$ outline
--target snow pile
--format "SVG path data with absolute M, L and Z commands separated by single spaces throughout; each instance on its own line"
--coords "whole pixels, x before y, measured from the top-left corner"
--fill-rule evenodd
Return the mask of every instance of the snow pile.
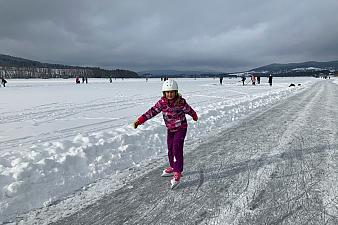
M 161 116 L 157 116 L 135 130 L 129 125 L 133 120 L 156 102 L 159 97 L 158 91 L 161 84 L 159 80 L 151 79 L 148 83 L 138 80 L 130 80 L 115 84 L 115 93 L 104 80 L 97 80 L 85 89 L 63 81 L 43 81 L 30 84 L 24 81 L 18 81 L 7 88 L 0 91 L 8 95 L 3 105 L 10 105 L 10 101 L 18 95 L 27 96 L 36 96 L 35 101 L 26 101 L 23 106 L 16 105 L 11 108 L 1 108 L 2 115 L 0 122 L 9 132 L 0 132 L 0 136 L 7 140 L 0 147 L 0 217 L 6 221 L 16 215 L 32 209 L 47 206 L 93 182 L 133 167 L 138 167 L 151 161 L 163 158 L 166 154 L 166 130 Z M 251 113 L 262 111 L 272 104 L 306 88 L 317 80 L 313 78 L 274 78 L 274 84 L 271 88 L 267 83 L 255 86 L 243 86 L 235 80 L 226 80 L 223 86 L 217 85 L 217 80 L 209 79 L 200 79 L 196 81 L 185 79 L 178 79 L 183 95 L 200 116 L 197 124 L 187 115 L 189 126 L 186 142 L 186 150 L 190 149 L 210 136 L 241 120 L 247 118 Z M 288 86 L 291 82 L 302 83 L 302 86 L 290 88 Z M 60 92 L 60 88 L 62 93 L 67 93 L 60 98 Z M 66 125 L 66 129 L 57 129 Z M 81 123 L 76 118 L 84 119 Z M 70 100 L 68 94 L 74 96 Z M 79 98 L 76 93 L 81 93 Z M 41 93 L 47 89 L 50 91 Z M 81 97 L 86 96 L 85 101 Z M 142 94 L 137 93 L 141 90 Z

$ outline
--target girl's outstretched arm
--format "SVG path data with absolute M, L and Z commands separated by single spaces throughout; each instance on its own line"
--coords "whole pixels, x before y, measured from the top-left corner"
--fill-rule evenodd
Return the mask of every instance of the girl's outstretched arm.
M 133 126 L 135 129 L 140 125 L 144 123 L 146 121 L 150 119 L 155 116 L 162 111 L 162 99 L 161 99 L 152 107 L 146 112 L 142 115 L 135 121 L 133 122 Z

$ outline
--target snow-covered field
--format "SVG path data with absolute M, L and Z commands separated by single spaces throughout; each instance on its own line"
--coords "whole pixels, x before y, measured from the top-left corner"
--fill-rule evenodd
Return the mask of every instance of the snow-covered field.
M 161 116 L 157 116 L 135 130 L 130 125 L 136 118 L 156 103 L 160 97 L 162 82 L 158 79 L 149 79 L 147 83 L 142 79 L 115 80 L 111 83 L 105 79 L 89 79 L 89 84 L 75 84 L 73 80 L 10 80 L 6 88 L 0 88 L 0 141 L 0 222 L 14 220 L 15 216 L 35 208 L 48 207 L 71 195 L 75 196 L 80 190 L 87 191 L 86 197 L 77 198 L 76 202 L 89 201 L 124 184 L 128 178 L 139 168 L 143 168 L 150 164 L 159 164 L 166 161 L 166 129 Z M 259 113 L 278 101 L 307 88 L 320 79 L 298 78 L 274 78 L 272 88 L 267 83 L 267 78 L 262 78 L 260 85 L 255 86 L 249 85 L 243 87 L 239 79 L 224 79 L 222 87 L 217 79 L 177 79 L 181 94 L 200 116 L 197 123 L 187 116 L 189 127 L 184 150 L 189 151 L 212 135 L 246 118 L 254 113 Z M 290 83 L 294 83 L 297 87 L 288 87 Z

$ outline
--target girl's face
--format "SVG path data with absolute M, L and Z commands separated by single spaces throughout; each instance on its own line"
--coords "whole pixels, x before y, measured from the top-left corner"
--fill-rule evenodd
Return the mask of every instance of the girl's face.
M 176 91 L 165 91 L 165 97 L 169 100 L 170 100 L 174 99 L 176 95 Z

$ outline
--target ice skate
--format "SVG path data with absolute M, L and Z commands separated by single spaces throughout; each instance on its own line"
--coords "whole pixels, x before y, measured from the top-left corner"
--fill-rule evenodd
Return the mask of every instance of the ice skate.
M 178 187 L 180 183 L 181 173 L 179 172 L 174 172 L 173 178 L 172 178 L 170 182 L 171 182 L 171 189 L 174 189 Z
M 168 167 L 164 169 L 161 175 L 163 177 L 168 177 L 173 175 L 173 168 L 172 167 Z

